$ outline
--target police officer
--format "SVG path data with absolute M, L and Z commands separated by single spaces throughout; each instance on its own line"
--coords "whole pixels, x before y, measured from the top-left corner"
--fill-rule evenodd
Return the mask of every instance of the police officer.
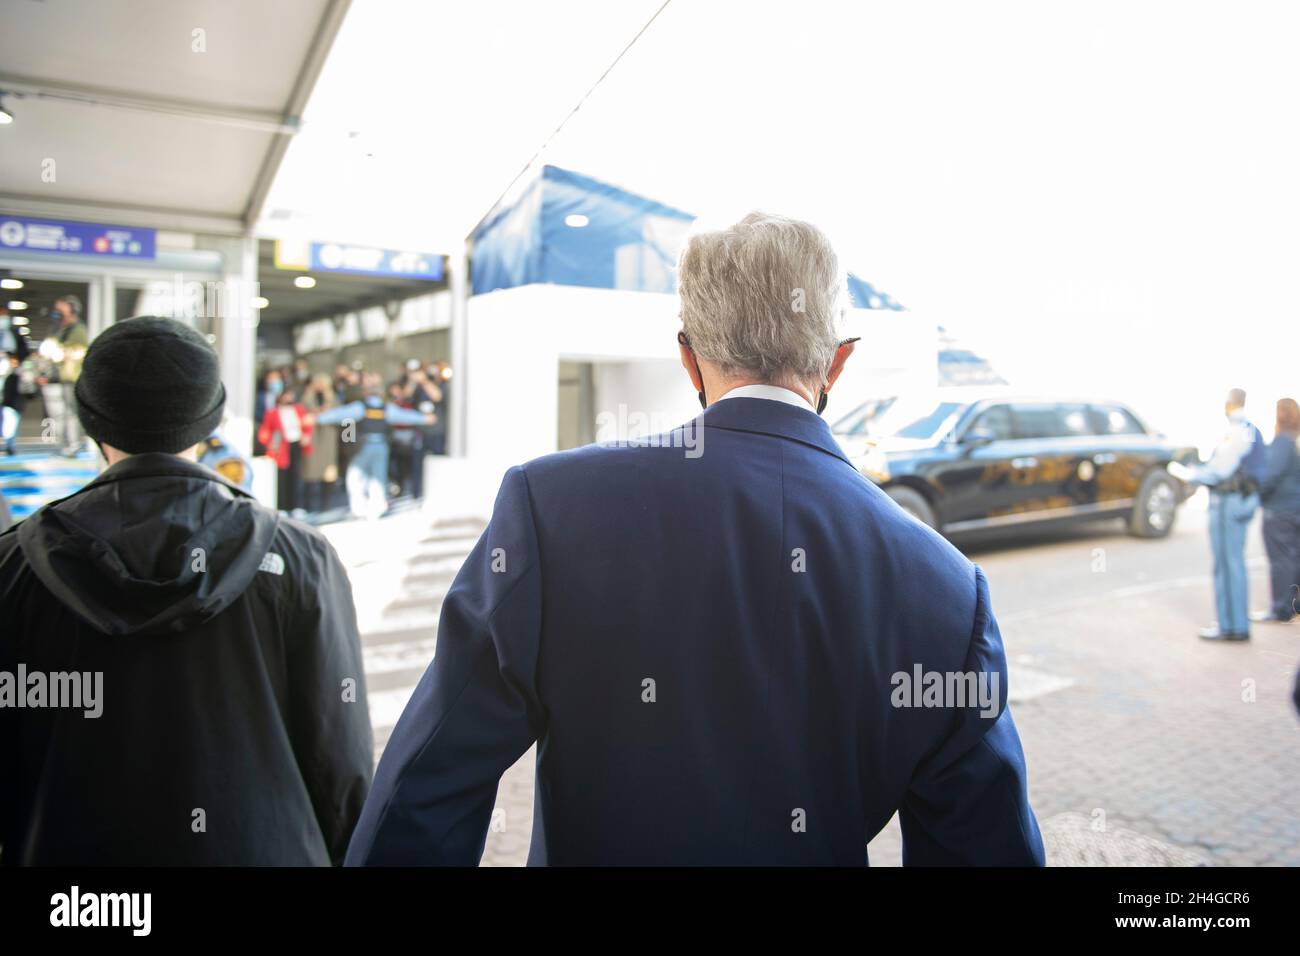
M 380 376 L 371 373 L 365 376 L 365 395 L 362 400 L 339 406 L 319 413 L 316 417 L 317 424 L 342 426 L 341 441 L 345 443 L 355 442 L 358 446 L 347 467 L 346 482 L 350 511 L 354 516 L 377 520 L 387 509 L 386 487 L 388 472 L 390 425 L 427 425 L 433 423 L 433 416 L 413 409 L 407 409 L 383 399 Z
M 1247 529 L 1259 505 L 1257 472 L 1264 456 L 1265 446 L 1258 428 L 1247 419 L 1244 408 L 1246 397 L 1244 390 L 1235 388 L 1228 393 L 1225 405 L 1228 428 L 1209 461 L 1193 469 L 1190 481 L 1210 488 L 1209 520 L 1217 619 L 1216 624 L 1198 632 L 1201 639 L 1219 641 L 1245 641 L 1249 639 L 1248 586 L 1244 552 Z
M 198 461 L 242 489 L 251 493 L 252 489 L 252 467 L 250 462 L 229 444 L 219 432 L 213 431 L 198 447 Z

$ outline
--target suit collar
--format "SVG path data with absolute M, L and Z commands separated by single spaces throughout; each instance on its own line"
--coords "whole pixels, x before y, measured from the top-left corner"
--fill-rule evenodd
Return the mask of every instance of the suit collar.
M 705 426 L 770 435 L 807 444 L 852 465 L 834 438 L 827 423 L 813 411 L 784 402 L 750 397 L 734 397 L 712 403 L 698 418 Z

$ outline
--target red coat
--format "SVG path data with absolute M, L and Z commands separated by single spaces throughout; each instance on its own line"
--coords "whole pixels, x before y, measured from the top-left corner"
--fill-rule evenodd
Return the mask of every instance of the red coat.
M 279 469 L 287 469 L 290 464 L 289 442 L 284 441 L 278 405 L 270 409 L 264 417 L 258 433 L 258 439 L 267 449 L 268 456 L 274 459 Z M 307 412 L 302 404 L 296 402 L 294 406 L 299 419 L 301 431 L 300 447 L 304 454 L 310 454 L 313 425 L 308 421 Z

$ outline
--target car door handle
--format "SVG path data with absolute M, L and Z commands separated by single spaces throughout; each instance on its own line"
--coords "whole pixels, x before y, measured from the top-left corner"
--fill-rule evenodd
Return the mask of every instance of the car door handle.
M 1094 455 L 1093 460 L 1095 464 L 1102 465 L 1114 463 L 1117 459 L 1117 455 L 1113 453 L 1102 453 Z
M 1013 459 L 1011 463 L 1012 467 L 1019 469 L 1029 469 L 1038 466 L 1038 460 L 1033 457 L 1021 457 Z

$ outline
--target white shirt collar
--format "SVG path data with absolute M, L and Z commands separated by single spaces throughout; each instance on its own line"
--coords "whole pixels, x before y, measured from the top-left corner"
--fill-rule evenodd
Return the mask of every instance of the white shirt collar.
M 739 397 L 749 397 L 777 401 L 807 409 L 815 413 L 813 406 L 802 396 L 792 390 L 777 386 L 765 384 L 752 384 L 735 388 L 720 396 L 716 401 Z

